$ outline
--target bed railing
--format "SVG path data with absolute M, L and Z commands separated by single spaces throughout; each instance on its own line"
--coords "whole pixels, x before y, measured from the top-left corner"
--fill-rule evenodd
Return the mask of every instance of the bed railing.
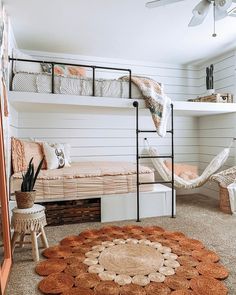
M 52 78 L 51 83 L 52 89 L 51 93 L 55 93 L 55 86 L 54 88 L 55 82 L 55 76 L 54 69 L 55 65 L 76 66 L 93 69 L 92 70 L 92 96 L 95 96 L 95 91 L 96 71 L 98 69 L 102 70 L 119 71 L 128 72 L 129 80 L 129 98 L 132 98 L 132 92 L 131 81 L 132 73 L 131 69 L 118 68 L 112 67 L 107 67 L 91 65 L 81 64 L 68 63 L 49 61 L 31 60 L 18 58 L 9 57 L 9 61 L 12 62 L 12 72 L 10 84 L 10 90 L 12 90 L 12 86 L 14 75 L 14 62 L 25 62 L 45 64 L 50 64 L 51 66 L 51 74 Z

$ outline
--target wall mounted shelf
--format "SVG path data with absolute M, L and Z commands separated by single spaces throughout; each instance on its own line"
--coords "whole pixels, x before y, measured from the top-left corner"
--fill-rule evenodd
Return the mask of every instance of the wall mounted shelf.
M 105 108 L 133 108 L 134 99 L 104 97 L 81 96 L 57 94 L 39 93 L 21 92 L 9 91 L 9 102 L 17 111 L 24 112 L 73 112 L 77 112 L 80 107 L 92 107 L 96 108 L 100 107 Z M 174 115 L 179 116 L 203 116 L 230 113 L 236 112 L 236 103 L 213 103 L 197 102 L 177 101 L 173 101 L 174 109 Z M 145 102 L 142 100 L 138 100 L 140 105 L 140 109 L 145 108 Z

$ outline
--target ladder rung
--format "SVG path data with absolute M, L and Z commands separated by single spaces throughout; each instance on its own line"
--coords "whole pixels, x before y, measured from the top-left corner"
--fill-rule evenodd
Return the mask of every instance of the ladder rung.
M 162 159 L 163 158 L 173 158 L 173 156 L 169 155 L 165 156 L 138 156 L 139 159 L 147 159 L 158 158 Z
M 152 184 L 172 184 L 172 181 L 157 181 L 155 182 L 149 182 L 139 183 L 139 185 Z
M 138 130 L 138 133 L 154 133 L 158 131 L 155 130 Z M 168 130 L 167 133 L 172 133 L 172 130 Z

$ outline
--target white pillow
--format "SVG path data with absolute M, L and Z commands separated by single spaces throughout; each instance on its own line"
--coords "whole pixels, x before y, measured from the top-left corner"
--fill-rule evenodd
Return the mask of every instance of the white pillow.
M 40 139 L 30 138 L 30 141 L 34 141 L 42 144 L 44 143 L 48 143 L 49 145 L 53 147 L 54 146 L 58 145 L 59 144 L 64 146 L 65 155 L 67 159 L 70 164 L 72 163 L 71 156 L 71 145 L 67 143 L 56 143 L 46 142 L 42 142 Z
M 47 165 L 47 169 L 59 169 L 65 167 L 70 167 L 69 161 L 67 157 L 66 156 L 65 149 L 63 144 L 54 144 L 54 145 L 46 143 L 43 143 L 43 148 L 46 161 Z
M 42 68 L 40 63 L 26 62 L 18 61 L 14 61 L 14 65 L 13 69 L 14 73 L 22 72 L 31 73 L 42 73 Z M 14 58 L 32 60 L 36 60 L 31 56 L 20 51 L 14 48 L 13 55 Z
M 71 145 L 66 143 L 61 143 L 64 147 L 66 157 L 69 163 L 72 163 L 71 156 Z

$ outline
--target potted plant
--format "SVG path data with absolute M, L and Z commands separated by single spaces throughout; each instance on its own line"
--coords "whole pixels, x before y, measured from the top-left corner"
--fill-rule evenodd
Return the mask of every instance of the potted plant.
M 38 176 L 43 164 L 44 158 L 41 160 L 35 174 L 34 164 L 32 163 L 33 159 L 34 158 L 31 158 L 27 170 L 22 176 L 23 180 L 22 179 L 21 189 L 20 191 L 16 191 L 15 194 L 18 209 L 24 209 L 33 207 L 35 199 L 36 193 L 34 189 L 35 184 Z

